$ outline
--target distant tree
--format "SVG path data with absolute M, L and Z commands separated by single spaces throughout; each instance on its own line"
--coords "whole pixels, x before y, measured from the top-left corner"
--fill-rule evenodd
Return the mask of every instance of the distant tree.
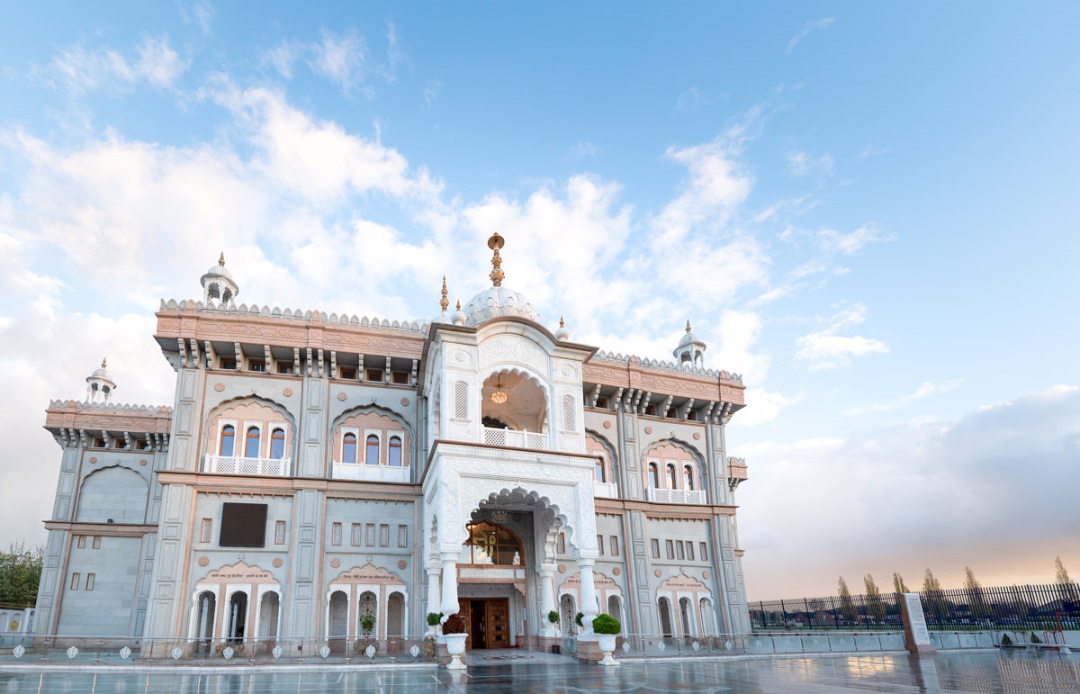
M 1072 581 L 1059 555 L 1055 560 L 1055 572 L 1056 576 L 1055 579 L 1057 584 L 1071 584 Z
M 1064 603 L 1066 601 L 1071 603 L 1080 600 L 1080 591 L 1077 586 L 1071 579 L 1059 555 L 1055 560 L 1055 581 L 1058 586 L 1058 590 L 1060 598 Z M 1071 605 L 1066 609 L 1072 608 Z
M 965 574 L 964 589 L 967 591 L 969 599 L 969 608 L 973 616 L 979 618 L 984 618 L 990 613 L 984 597 L 981 585 L 975 576 L 970 566 L 965 566 Z
M 923 591 L 927 593 L 938 592 L 942 590 L 940 582 L 934 575 L 931 569 L 927 568 L 924 575 Z
M 838 580 L 838 593 L 840 600 L 840 612 L 843 619 L 854 622 L 857 614 L 853 603 L 850 591 L 842 575 Z
M 924 575 L 923 587 L 923 597 L 926 610 L 939 619 L 946 617 L 948 613 L 948 603 L 944 596 L 940 582 L 934 575 L 931 569 L 927 568 Z
M 895 592 L 900 593 L 905 593 L 910 592 L 903 579 L 899 572 L 893 572 L 893 580 Z
M 31 550 L 22 542 L 12 542 L 7 552 L 0 552 L 0 603 L 18 606 L 33 606 L 36 601 L 42 568 L 44 552 L 43 548 L 39 546 Z
M 879 621 L 883 619 L 886 613 L 886 608 L 881 596 L 880 590 L 877 585 L 872 575 L 868 573 L 864 577 L 864 583 L 868 613 Z

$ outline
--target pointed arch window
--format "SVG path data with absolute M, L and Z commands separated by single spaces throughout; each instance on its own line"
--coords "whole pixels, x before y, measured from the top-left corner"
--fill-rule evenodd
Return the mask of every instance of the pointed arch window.
M 372 434 L 366 438 L 366 452 L 365 461 L 367 465 L 379 465 L 379 436 Z
M 599 456 L 595 459 L 594 466 L 594 478 L 596 482 L 602 483 L 606 483 L 606 468 L 604 458 Z
M 231 425 L 225 425 L 222 429 L 220 438 L 219 455 L 223 457 L 232 457 L 234 454 L 235 438 L 235 427 Z
M 352 433 L 346 433 L 343 438 L 343 448 L 342 463 L 357 463 L 357 436 Z
M 666 467 L 666 481 L 668 489 L 678 489 L 678 482 L 676 470 L 674 465 L 668 464 Z
M 284 457 L 285 441 L 285 433 L 283 428 L 278 427 L 273 429 L 271 438 L 270 455 L 270 459 L 279 460 Z
M 250 458 L 260 458 L 260 445 L 261 433 L 258 427 L 252 426 L 247 429 L 245 444 L 245 457 Z
M 658 464 L 653 462 L 648 465 L 649 475 L 649 487 L 656 489 L 660 488 L 660 481 L 659 477 Z
M 403 462 L 402 451 L 402 441 L 400 437 L 396 436 L 392 436 L 389 440 L 388 449 L 388 465 L 391 467 L 401 467 Z
M 689 465 L 685 465 L 683 471 L 683 489 L 690 491 L 695 490 L 693 468 Z

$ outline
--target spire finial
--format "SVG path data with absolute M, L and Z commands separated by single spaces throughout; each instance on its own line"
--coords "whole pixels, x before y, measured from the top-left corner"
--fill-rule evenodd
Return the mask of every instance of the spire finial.
M 224 253 L 222 252 L 221 252 L 218 263 L 220 267 L 224 267 L 225 263 Z
M 564 319 L 561 315 L 560 318 L 559 328 L 565 327 Z
M 461 310 L 461 304 L 460 300 L 457 300 L 456 305 L 456 310 L 459 311 Z
M 106 358 L 103 357 L 101 368 L 104 369 L 106 368 Z
M 447 296 L 448 294 L 446 279 L 445 274 L 443 277 L 442 284 L 440 306 L 443 313 L 446 313 L 449 303 Z
M 488 247 L 493 250 L 493 254 L 492 263 L 493 269 L 489 276 L 492 281 L 494 287 L 500 287 L 505 275 L 501 268 L 501 259 L 499 251 L 505 244 L 505 240 L 496 231 L 488 240 Z
M 691 324 L 689 319 L 688 318 L 686 325 L 686 333 L 690 333 L 691 331 Z

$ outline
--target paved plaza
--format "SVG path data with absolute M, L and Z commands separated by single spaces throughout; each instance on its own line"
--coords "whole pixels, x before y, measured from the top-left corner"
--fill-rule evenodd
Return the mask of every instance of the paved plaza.
M 429 664 L 390 668 L 377 666 L 280 668 L 172 668 L 163 666 L 120 672 L 115 666 L 83 667 L 58 666 L 43 669 L 28 665 L 0 667 L 0 692 L 75 692 L 114 693 L 158 692 L 212 694 L 221 693 L 254 694 L 296 692 L 315 694 L 326 692 L 371 693 L 469 692 L 474 694 L 520 692 L 540 694 L 567 692 L 727 692 L 734 694 L 876 692 L 1080 693 L 1080 656 L 1074 654 L 988 651 L 940 654 L 935 658 L 917 658 L 903 654 L 868 656 L 769 657 L 623 660 L 621 667 L 606 669 L 567 657 L 520 651 L 475 651 L 468 654 L 469 671 L 457 675 Z

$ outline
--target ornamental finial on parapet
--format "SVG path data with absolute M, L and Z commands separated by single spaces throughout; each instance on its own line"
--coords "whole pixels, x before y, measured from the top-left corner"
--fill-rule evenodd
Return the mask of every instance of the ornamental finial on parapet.
M 505 244 L 505 240 L 497 232 L 492 234 L 488 241 L 488 247 L 493 250 L 493 254 L 492 263 L 493 269 L 489 276 L 492 281 L 494 287 L 500 287 L 505 275 L 501 268 L 501 257 L 499 251 Z
M 442 284 L 440 305 L 442 313 L 446 314 L 449 304 L 448 298 L 448 293 L 446 279 L 445 274 L 442 279 Z
M 224 253 L 222 252 L 221 251 L 218 262 L 219 267 L 223 267 L 225 266 L 225 262 Z

